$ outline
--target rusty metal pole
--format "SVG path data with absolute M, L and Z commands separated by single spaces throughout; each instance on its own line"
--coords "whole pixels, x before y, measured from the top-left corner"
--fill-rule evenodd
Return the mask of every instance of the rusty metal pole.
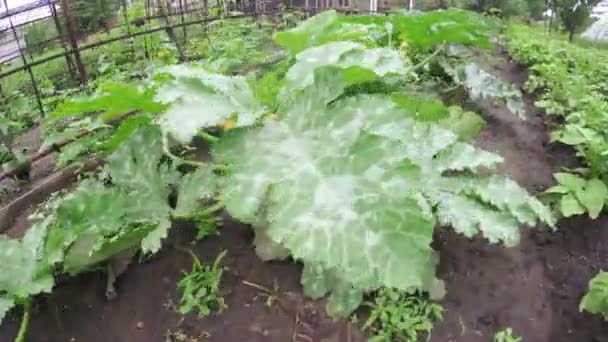
M 87 76 L 86 69 L 82 61 L 75 34 L 74 30 L 73 21 L 70 12 L 68 0 L 61 0 L 61 8 L 63 12 L 66 22 L 66 26 L 71 47 L 75 60 L 78 71 L 80 75 L 80 81 L 81 85 L 85 85 L 87 82 Z

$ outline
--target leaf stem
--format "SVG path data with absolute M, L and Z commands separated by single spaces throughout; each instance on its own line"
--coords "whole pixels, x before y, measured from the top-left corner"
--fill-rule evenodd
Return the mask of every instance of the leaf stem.
M 30 318 L 31 304 L 31 300 L 29 297 L 24 304 L 24 306 L 23 304 L 24 310 L 20 328 L 17 336 L 15 340 L 15 342 L 25 342 L 26 335 L 29 328 Z
M 218 171 L 227 171 L 229 168 L 229 166 L 224 164 L 215 164 L 212 166 L 213 170 Z
M 205 140 L 213 144 L 219 141 L 219 138 L 208 133 L 203 131 L 200 131 L 199 136 Z
M 224 208 L 224 204 L 221 202 L 219 202 L 214 205 L 209 207 L 202 211 L 202 215 L 205 215 L 214 213 Z
M 170 158 L 178 163 L 190 165 L 197 167 L 201 167 L 206 165 L 205 163 L 194 161 L 184 159 L 172 153 L 169 148 L 169 145 L 166 133 L 162 133 L 162 145 L 164 153 Z
M 414 71 L 421 67 L 425 65 L 432 59 L 436 56 L 442 51 L 446 44 L 444 41 L 432 54 L 428 56 L 423 60 L 417 64 L 410 68 L 410 71 Z

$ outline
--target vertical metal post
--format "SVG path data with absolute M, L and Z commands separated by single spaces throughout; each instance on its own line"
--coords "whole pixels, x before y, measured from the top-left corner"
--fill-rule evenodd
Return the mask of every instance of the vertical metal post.
M 127 0 L 122 0 L 123 19 L 125 23 L 128 35 L 131 36 L 132 33 L 131 28 L 131 23 L 127 12 L 128 8 Z M 135 56 L 135 50 L 133 41 L 133 37 L 129 37 L 128 40 L 129 48 L 129 52 L 132 58 L 136 57 Z
M 144 0 L 144 9 L 146 17 L 145 20 L 145 27 L 147 28 L 150 21 L 150 0 Z M 150 59 L 150 55 L 149 48 L 148 43 L 149 45 L 148 35 L 143 35 L 144 47 L 144 55 L 146 59 Z
M 30 77 L 36 98 L 39 110 L 42 117 L 46 116 L 45 115 L 44 108 L 42 102 L 40 93 L 32 69 L 27 60 L 24 53 L 24 49 L 22 48 L 18 33 L 14 26 L 12 19 L 12 16 L 9 15 L 9 23 L 21 57 L 23 63 Z M 7 12 L 7 15 L 9 11 L 8 8 L 7 0 L 4 0 L 4 4 Z
M 57 33 L 58 34 L 63 48 L 65 53 L 66 64 L 69 72 L 72 79 L 76 79 L 75 71 L 75 67 L 70 57 L 69 51 L 66 44 L 65 39 L 65 34 L 62 28 L 57 15 L 56 5 L 54 1 L 48 0 L 49 9 L 50 9 L 53 19 Z
M 184 43 L 187 42 L 187 29 L 185 24 L 184 26 L 185 21 L 184 14 L 184 8 L 182 0 L 177 0 L 179 1 L 178 5 L 179 5 L 180 14 L 182 27 L 183 37 L 183 41 Z
M 68 0 L 61 0 L 61 8 L 63 12 L 66 22 L 66 26 L 69 39 L 72 51 L 80 77 L 80 81 L 81 85 L 85 85 L 87 82 L 87 76 L 86 69 L 82 61 L 76 38 L 73 25 L 73 21 L 70 12 Z
M 179 60 L 182 62 L 186 60 L 185 56 L 182 49 L 181 45 L 178 41 L 172 26 L 171 25 L 169 18 L 166 13 L 167 13 L 164 7 L 163 0 L 157 0 L 158 5 L 160 14 L 164 20 L 165 26 L 165 30 L 167 34 L 174 44 L 175 45 L 179 55 Z

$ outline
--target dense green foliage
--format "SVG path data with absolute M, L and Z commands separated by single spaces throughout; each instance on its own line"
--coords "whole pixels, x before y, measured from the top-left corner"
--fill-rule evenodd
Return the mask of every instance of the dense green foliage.
M 85 32 L 93 32 L 103 28 L 107 28 L 111 26 L 122 4 L 122 0 L 106 0 L 102 1 L 94 0 L 74 0 L 69 2 L 71 14 L 75 25 L 75 31 L 84 33 Z
M 608 107 L 608 66 L 602 56 L 607 55 L 603 50 L 579 47 L 561 40 L 548 38 L 545 34 L 521 25 L 510 25 L 508 33 L 508 49 L 513 58 L 529 67 L 531 74 L 526 85 L 527 91 L 539 93 L 540 97 L 536 104 L 550 114 L 556 116 L 556 120 L 564 123 L 555 126 L 551 135 L 552 141 L 556 141 L 572 146 L 586 163 L 586 168 L 578 170 L 578 175 L 557 174 L 556 177 L 560 185 L 548 190 L 558 197 L 560 210 L 565 217 L 589 211 L 590 217 L 597 217 L 608 198 L 608 192 L 605 185 L 608 180 L 608 135 L 608 118 L 606 114 Z
M 510 54 L 518 61 L 528 66 L 531 71 L 527 84 L 528 91 L 540 94 L 540 100 L 535 104 L 556 117 L 551 140 L 572 146 L 585 163 L 585 167 L 567 172 L 561 172 L 554 175 L 558 184 L 545 191 L 549 197 L 555 201 L 557 210 L 565 217 L 587 213 L 592 218 L 598 218 L 608 201 L 608 115 L 608 77 L 605 51 L 591 47 L 582 47 L 542 34 L 521 25 L 510 25 L 508 33 L 508 46 Z M 581 301 L 580 308 L 589 312 L 602 315 L 608 320 L 608 273 L 601 272 L 589 283 L 589 291 Z
M 482 236 L 490 242 L 513 246 L 519 242 L 521 225 L 556 224 L 547 207 L 510 179 L 491 173 L 502 157 L 480 149 L 469 142 L 484 125 L 479 115 L 443 103 L 439 89 L 445 86 L 463 89 L 472 96 L 503 99 L 515 114 L 521 115 L 521 95 L 472 63 L 468 48 L 490 47 L 492 25 L 483 17 L 461 10 L 417 15 L 345 16 L 330 11 L 319 14 L 294 28 L 275 34 L 277 61 L 246 76 L 237 74 L 245 57 L 226 56 L 229 47 L 201 62 L 169 66 L 159 63 L 140 81 L 123 78 L 100 81 L 93 93 L 69 99 L 59 106 L 46 124 L 57 126 L 57 135 L 72 136 L 84 129 L 94 133 L 86 150 L 103 151 L 108 160 L 101 173 L 83 180 L 75 190 L 51 200 L 35 219 L 34 236 L 21 241 L 1 240 L 17 252 L 30 270 L 23 291 L 0 281 L 1 308 L 5 311 L 37 294 L 51 290 L 55 273 L 82 273 L 123 253 L 156 253 L 175 219 L 202 219 L 204 223 L 214 221 L 214 214 L 223 207 L 235 219 L 254 226 L 256 250 L 265 261 L 289 256 L 305 264 L 301 280 L 306 294 L 313 298 L 327 297 L 327 311 L 334 316 L 348 315 L 360 305 L 365 293 L 383 289 L 428 292 L 432 299 L 444 295 L 443 282 L 435 277 L 436 256 L 431 246 L 434 230 L 450 227 L 467 237 Z M 185 307 L 205 310 L 206 292 L 193 274 L 181 287 L 187 295 Z M 189 146 L 193 139 L 205 139 L 211 146 L 211 159 L 204 162 L 193 159 Z M 265 39 L 255 39 L 252 48 L 240 45 L 233 50 L 239 53 L 268 46 Z M 114 129 L 108 123 L 135 109 L 136 113 Z M 253 61 L 263 57 L 252 51 Z M 428 330 L 424 324 L 413 330 Z
M 516 16 L 529 17 L 539 19 L 542 17 L 543 12 L 546 8 L 546 0 L 419 0 L 418 2 L 423 9 L 430 9 L 456 7 L 481 12 L 492 12 L 495 10 L 499 10 L 500 15 L 507 17 L 512 16 Z

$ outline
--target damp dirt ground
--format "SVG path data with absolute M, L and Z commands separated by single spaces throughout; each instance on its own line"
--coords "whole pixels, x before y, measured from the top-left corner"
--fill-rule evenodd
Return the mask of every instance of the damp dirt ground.
M 324 315 L 322 303 L 306 299 L 299 284 L 300 266 L 290 262 L 263 262 L 256 257 L 251 244 L 253 237 L 250 228 L 226 218 L 220 236 L 212 236 L 195 245 L 191 245 L 194 227 L 186 223 L 177 223 L 162 252 L 148 260 L 132 264 L 116 283 L 118 297 L 110 302 L 105 297 L 105 277 L 102 272 L 91 272 L 62 282 L 51 295 L 41 296 L 36 300 L 28 340 L 34 342 L 189 342 L 201 341 L 344 342 L 366 341 L 355 324 L 344 321 L 333 321 Z M 445 280 L 448 292 L 441 303 L 446 310 L 444 319 L 436 325 L 430 340 L 434 342 L 489 342 L 497 330 L 510 326 L 525 342 L 608 342 L 608 325 L 599 317 L 579 312 L 578 305 L 590 278 L 600 270 L 608 268 L 608 215 L 595 220 L 590 220 L 583 217 L 561 220 L 555 233 L 541 227 L 525 229 L 519 246 L 509 249 L 490 245 L 482 239 L 467 239 L 443 228 L 437 232 L 434 247 L 440 252 L 439 277 Z M 564 166 L 576 166 L 576 159 L 568 148 L 548 143 L 547 118 L 533 106 L 533 98 L 526 96 L 528 119 L 523 122 L 502 106 L 486 101 L 475 103 L 488 124 L 476 140 L 478 146 L 501 154 L 506 161 L 498 171 L 510 176 L 533 193 L 538 193 L 552 184 L 552 174 Z M 174 310 L 179 297 L 175 284 L 192 265 L 191 249 L 204 263 L 211 263 L 222 250 L 228 251 L 223 263 L 226 267 L 222 289 L 227 308 L 220 314 L 201 319 L 193 315 L 182 316 Z M 525 71 L 498 54 L 492 72 L 507 81 L 521 86 L 526 78 Z M 19 324 L 19 313 L 14 311 L 0 328 L 0 341 L 12 341 Z

